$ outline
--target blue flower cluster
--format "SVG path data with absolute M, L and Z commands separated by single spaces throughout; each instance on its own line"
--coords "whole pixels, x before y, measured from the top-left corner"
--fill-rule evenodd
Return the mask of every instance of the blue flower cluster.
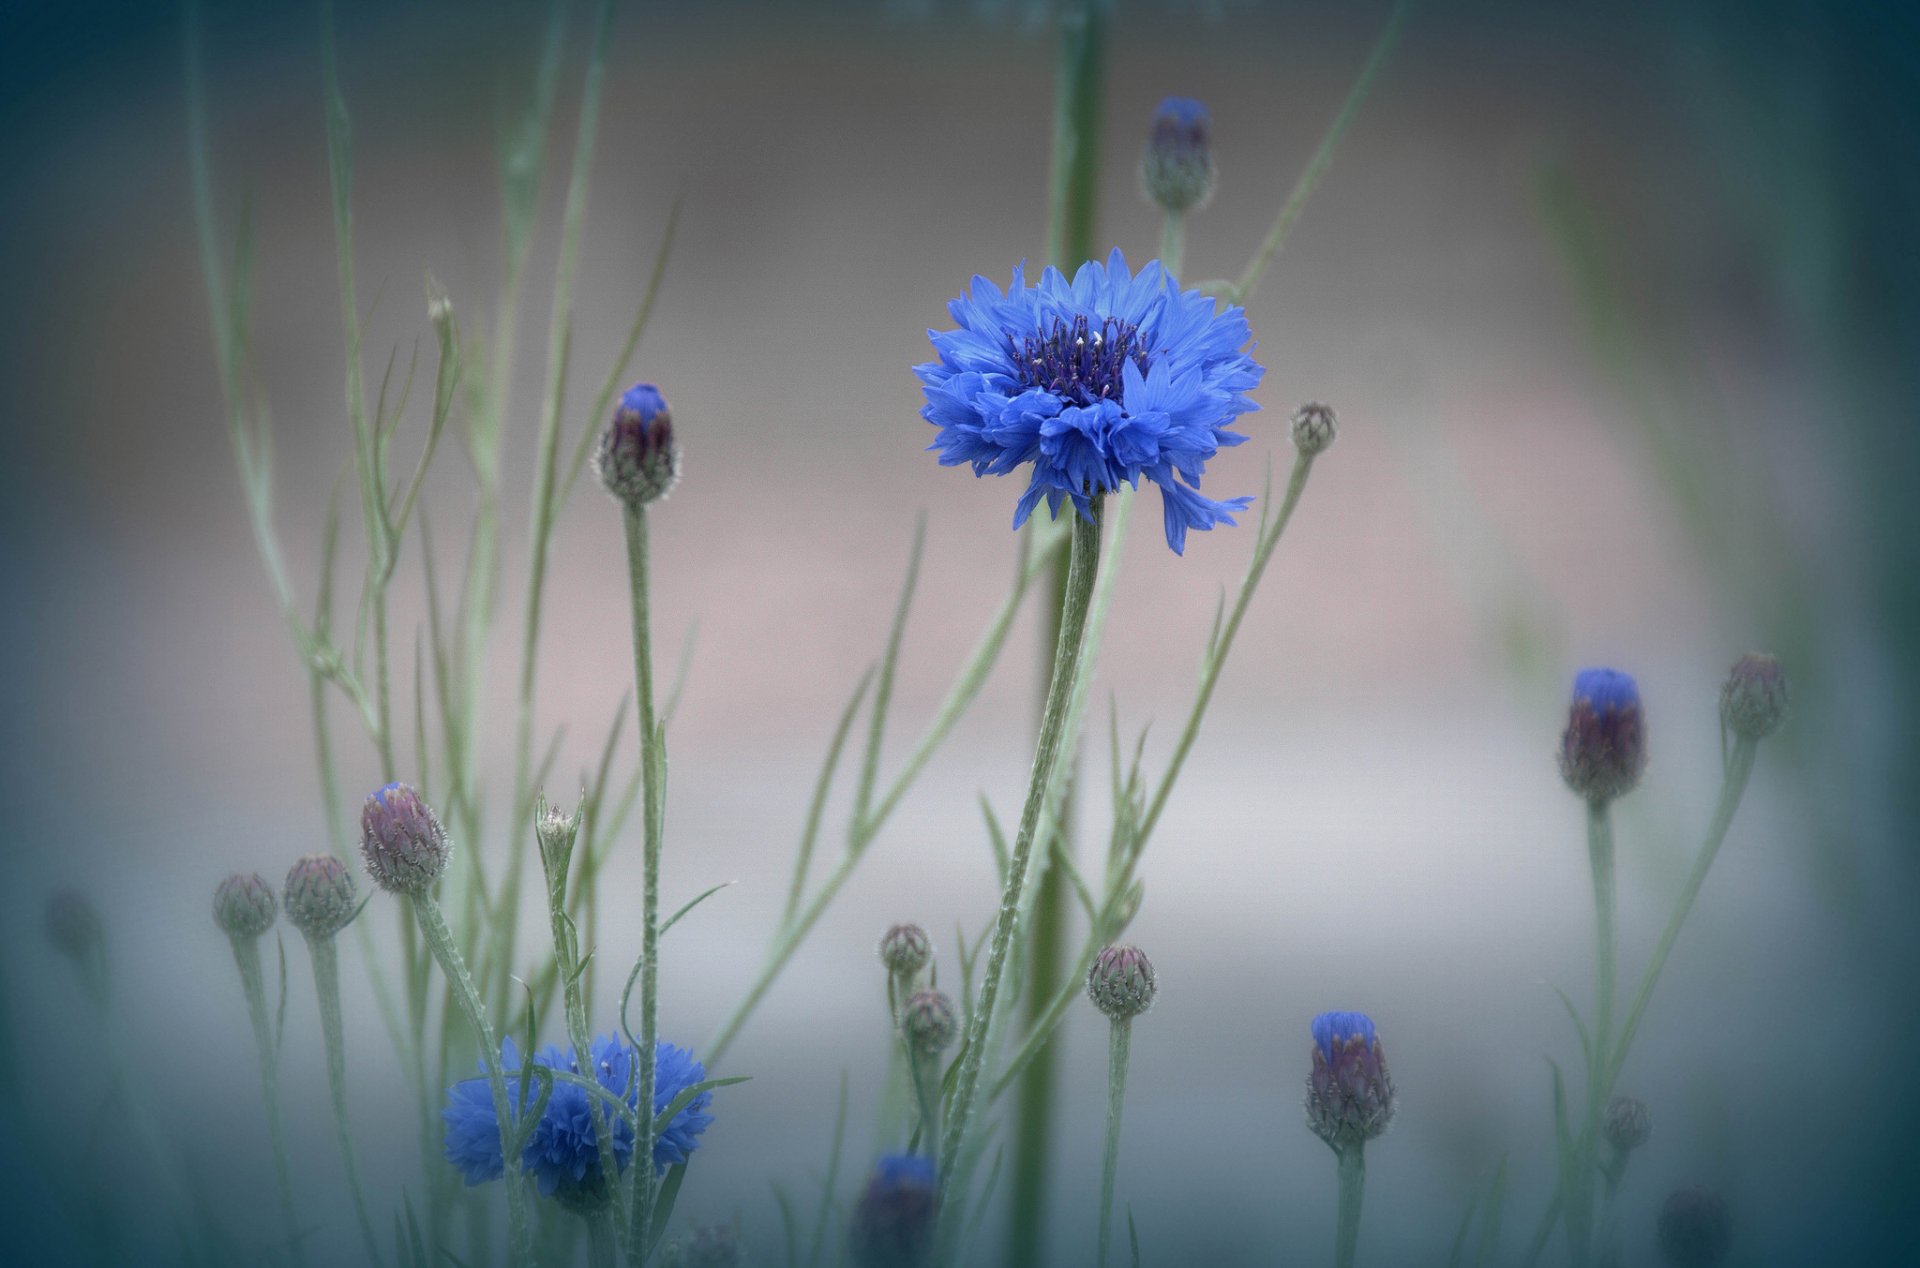
M 1243 310 L 1179 288 L 1155 260 L 1134 275 L 1117 249 L 1106 263 L 1087 262 L 1070 281 L 1051 267 L 1031 286 L 1018 266 L 1006 293 L 982 276 L 947 308 L 958 329 L 928 332 L 939 360 L 914 367 L 927 399 L 921 415 L 940 430 L 933 445 L 943 465 L 972 464 L 976 475 L 1003 475 L 1031 463 L 1031 481 L 1017 503 L 1013 527 L 1020 527 L 1044 497 L 1055 514 L 1067 499 L 1087 518 L 1092 498 L 1146 478 L 1161 488 L 1166 540 L 1180 554 L 1188 529 L 1207 530 L 1249 506 L 1251 498 L 1209 499 L 1197 491 L 1207 460 L 1247 438 L 1227 430 L 1239 415 L 1259 408 L 1247 395 L 1265 371 L 1243 351 L 1251 337 Z
M 570 1204 L 591 1204 L 604 1198 L 591 1094 L 578 1085 L 555 1080 L 547 1105 L 525 1148 L 521 1161 L 542 1195 Z M 486 1078 L 463 1080 L 449 1089 L 443 1119 L 446 1125 L 445 1157 L 462 1171 L 468 1186 L 500 1178 L 504 1171 L 498 1120 Z M 655 1143 L 654 1164 L 659 1171 L 687 1160 L 713 1116 L 703 1112 L 712 1102 L 711 1092 L 701 1092 L 672 1119 Z M 636 1050 L 616 1036 L 597 1036 L 591 1043 L 594 1073 L 603 1087 L 637 1106 Z M 704 1066 L 687 1050 L 662 1042 L 657 1045 L 654 1113 L 662 1113 L 683 1090 L 705 1079 Z M 515 1043 L 509 1038 L 501 1046 L 510 1099 L 526 1110 L 537 1099 L 538 1085 L 520 1080 L 521 1060 Z M 534 1064 L 581 1074 L 575 1052 L 549 1045 L 534 1056 Z M 624 1172 L 633 1154 L 634 1132 L 624 1120 L 615 1120 L 613 1146 L 617 1168 Z

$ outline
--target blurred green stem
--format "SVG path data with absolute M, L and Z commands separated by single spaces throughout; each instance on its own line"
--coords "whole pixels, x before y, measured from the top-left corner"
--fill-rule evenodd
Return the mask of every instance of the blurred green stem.
M 956 1079 L 941 1160 L 943 1236 L 950 1239 L 961 1201 L 956 1167 L 966 1148 L 998 996 L 1006 969 L 1023 890 L 1042 813 L 1055 790 L 1055 777 L 1079 672 L 1081 646 L 1093 594 L 1101 543 L 1102 498 L 1095 494 L 1086 515 L 1072 514 L 1068 576 L 1050 684 L 1020 823 L 1011 852 L 1002 899 L 993 930 L 988 959 L 976 998 Z
M 346 1087 L 344 1034 L 336 941 L 333 934 L 307 935 L 326 1059 L 330 1098 L 344 1168 L 370 1265 L 383 1263 L 367 1207 L 350 1133 Z
M 1356 1141 L 1337 1152 L 1338 1184 L 1338 1206 L 1334 1268 L 1352 1268 L 1356 1258 L 1365 1180 L 1364 1143 Z
M 1183 263 L 1185 236 L 1185 212 L 1170 209 L 1166 211 L 1163 220 L 1160 253 L 1160 261 L 1167 275 L 1178 280 Z
M 1121 1124 L 1130 1045 L 1131 1018 L 1117 1017 L 1111 1019 L 1106 1120 L 1099 1212 L 1097 1268 L 1106 1268 L 1109 1254 L 1112 1212 Z
M 290 1178 L 284 1127 L 278 1095 L 274 1038 L 266 1000 L 258 937 L 230 936 L 233 953 L 240 975 L 257 1051 L 277 1187 L 289 1233 L 289 1253 L 295 1265 L 304 1264 L 305 1258 Z
M 592 1268 L 614 1268 L 618 1261 L 616 1222 L 612 1207 L 604 1207 L 585 1216 L 589 1242 L 589 1262 Z
M 1587 1102 L 1575 1160 L 1575 1173 L 1564 1181 L 1572 1187 L 1565 1210 L 1571 1263 L 1577 1268 L 1584 1268 L 1590 1259 L 1593 1233 L 1592 1206 L 1600 1121 L 1608 1093 L 1604 1080 L 1604 1068 L 1612 1023 L 1617 958 L 1613 837 L 1609 801 L 1595 798 L 1587 803 L 1588 840 L 1595 914 L 1595 962 L 1596 966 L 1595 1017 L 1587 1063 Z
M 1247 304 L 1267 266 L 1285 242 L 1310 197 L 1326 173 L 1343 136 L 1364 103 L 1395 44 L 1414 0 L 1398 0 L 1342 105 L 1279 212 L 1255 256 L 1233 286 L 1231 296 L 1234 303 Z
M 657 1177 L 652 1161 L 657 1133 L 654 1101 L 656 1082 L 657 1013 L 657 970 L 659 935 L 659 872 L 663 830 L 663 799 L 666 765 L 655 715 L 650 629 L 647 521 L 645 507 L 632 503 L 623 508 L 630 583 L 632 637 L 642 778 L 643 872 L 641 1022 L 639 1039 L 637 1102 L 640 1108 L 640 1128 L 634 1154 L 634 1183 L 628 1256 L 638 1266 L 652 1243 L 652 1223 Z
M 514 1149 L 516 1114 L 509 1095 L 501 1060 L 501 1049 L 468 969 L 432 895 L 424 892 L 410 896 L 411 907 L 426 942 L 453 987 L 454 998 L 472 1028 L 479 1044 L 481 1060 L 492 1096 L 501 1139 L 509 1230 L 509 1253 L 513 1264 L 526 1268 L 534 1264 L 533 1239 L 519 1149 Z

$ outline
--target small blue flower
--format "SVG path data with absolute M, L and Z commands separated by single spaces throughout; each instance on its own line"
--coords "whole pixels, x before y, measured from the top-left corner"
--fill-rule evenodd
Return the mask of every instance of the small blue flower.
M 547 1105 L 523 1152 L 522 1163 L 541 1193 L 569 1205 L 592 1205 L 604 1199 L 592 1100 L 585 1088 L 555 1080 Z M 497 1115 L 486 1079 L 466 1079 L 449 1088 L 443 1119 L 446 1124 L 445 1155 L 472 1186 L 501 1177 L 503 1170 Z M 657 1171 L 686 1161 L 713 1117 L 703 1112 L 712 1102 L 711 1092 L 701 1092 L 675 1116 L 655 1143 L 654 1162 Z M 612 1035 L 596 1037 L 590 1045 L 596 1074 L 601 1085 L 637 1107 L 637 1072 L 633 1064 L 634 1049 Z M 683 1090 L 705 1079 L 704 1067 L 686 1050 L 661 1041 L 657 1046 L 654 1113 L 662 1113 Z M 525 1109 L 537 1100 L 538 1086 L 529 1081 L 522 1092 L 518 1047 L 509 1038 L 501 1045 L 509 1098 Z M 617 1168 L 623 1172 L 631 1160 L 635 1133 L 623 1119 L 613 1126 L 613 1149 Z M 534 1064 L 580 1073 L 574 1052 L 550 1045 L 534 1056 Z
M 1357 1037 L 1364 1046 L 1370 1045 L 1376 1037 L 1375 1025 L 1367 1014 L 1356 1012 L 1336 1012 L 1319 1013 L 1313 1020 L 1310 1027 L 1313 1039 L 1327 1057 L 1332 1060 L 1335 1046 Z
M 933 445 L 943 465 L 970 464 L 977 475 L 1003 475 L 1031 463 L 1031 481 L 1016 505 L 1014 528 L 1021 526 L 1044 497 L 1054 514 L 1068 498 L 1083 517 L 1091 518 L 1091 498 L 1147 478 L 1161 488 L 1167 544 L 1180 554 L 1188 529 L 1207 530 L 1249 506 L 1251 497 L 1211 500 L 1197 492 L 1206 461 L 1247 438 L 1228 429 L 1239 415 L 1259 408 L 1247 395 L 1265 372 L 1245 351 L 1251 335 L 1241 308 L 1224 308 L 1197 291 L 1182 292 L 1156 260 L 1134 275 L 1117 249 L 1104 264 L 1089 261 L 1069 280 L 1052 267 L 1031 287 L 1016 266 L 1008 292 L 981 276 L 947 308 L 958 329 L 928 332 L 940 360 L 914 367 L 927 401 L 920 414 L 940 430 Z
M 613 416 L 602 432 L 595 453 L 595 469 L 604 487 L 618 500 L 632 507 L 643 506 L 666 496 L 679 481 L 681 453 L 675 437 L 671 415 L 662 393 L 652 384 L 638 382 L 623 393 Z

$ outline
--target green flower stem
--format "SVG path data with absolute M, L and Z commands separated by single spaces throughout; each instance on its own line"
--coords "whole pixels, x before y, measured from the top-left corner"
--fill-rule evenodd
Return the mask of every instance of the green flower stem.
M 652 1162 L 657 1134 L 654 1106 L 657 1050 L 657 972 L 659 933 L 659 872 L 663 830 L 663 799 L 666 765 L 655 717 L 650 631 L 647 518 L 644 506 L 628 504 L 624 513 L 629 570 L 637 718 L 642 772 L 643 874 L 641 1016 L 637 1102 L 640 1107 L 640 1128 L 634 1147 L 634 1175 L 628 1255 L 632 1264 L 642 1263 L 652 1242 L 652 1222 L 657 1178 Z
M 411 895 L 411 906 L 427 944 L 453 988 L 454 999 L 472 1027 L 479 1044 L 481 1060 L 491 1092 L 501 1137 L 509 1230 L 509 1254 L 512 1262 L 522 1268 L 534 1265 L 533 1238 L 519 1151 L 513 1148 L 516 1115 L 509 1096 L 501 1059 L 501 1050 L 476 987 L 436 901 L 429 892 Z
M 1592 799 L 1587 806 L 1588 843 L 1593 886 L 1596 938 L 1595 949 L 1596 979 L 1594 1024 L 1588 1057 L 1587 1104 L 1575 1157 L 1575 1174 L 1565 1179 L 1573 1187 L 1565 1210 L 1570 1256 L 1575 1268 L 1584 1268 L 1591 1254 L 1594 1157 L 1598 1146 L 1600 1120 L 1608 1095 L 1603 1076 L 1612 1023 L 1617 959 L 1614 848 L 1609 801 Z
M 589 1263 L 592 1268 L 615 1268 L 619 1257 L 617 1224 L 612 1207 L 606 1206 L 584 1216 L 588 1232 L 589 1246 Z
M 1097 1243 L 1098 1247 L 1097 1268 L 1106 1268 L 1109 1253 L 1112 1212 L 1125 1086 L 1129 1058 L 1131 1018 L 1117 1017 L 1111 1020 L 1109 1052 L 1108 1093 Z
M 268 1013 L 258 937 L 230 936 L 230 941 L 240 976 L 256 1044 L 277 1187 L 288 1227 L 290 1256 L 296 1265 L 305 1263 L 305 1258 L 290 1177 L 284 1127 L 278 1095 L 273 1033 Z
M 1185 213 L 1179 210 L 1166 210 L 1163 220 L 1160 253 L 1159 257 L 1164 270 L 1170 276 L 1178 279 L 1183 263 L 1185 239 Z
M 1364 1142 L 1356 1142 L 1338 1151 L 1338 1181 L 1339 1187 L 1334 1268 L 1351 1268 L 1355 1261 L 1362 1209 L 1365 1177 Z
M 1286 200 L 1251 263 L 1232 287 L 1232 301 L 1244 305 L 1249 301 L 1267 265 L 1282 246 L 1330 164 L 1340 142 L 1370 92 L 1375 79 L 1386 62 L 1413 4 L 1413 0 L 1399 0 L 1335 117 Z
M 1716 809 L 1692 869 L 1640 981 L 1609 1055 L 1596 1044 L 1604 1059 L 1599 1075 L 1600 1096 L 1603 1103 L 1613 1090 L 1665 964 L 1729 830 L 1750 777 L 1757 750 L 1756 741 L 1740 738 L 1729 756 Z M 1529 1268 L 1538 1261 L 1559 1219 L 1567 1213 L 1564 1190 L 1556 1192 L 1531 1240 L 1523 1264 Z
M 1745 791 L 1756 756 L 1757 742 L 1743 737 L 1737 741 L 1728 761 L 1720 796 L 1710 827 L 1688 878 L 1646 968 L 1605 1067 L 1603 1087 L 1609 1094 L 1625 1061 L 1666 962 L 1725 839 Z
M 325 1050 L 330 1097 L 343 1163 L 369 1263 L 376 1266 L 384 1262 L 369 1215 L 350 1134 L 346 1089 L 344 1036 L 337 950 L 333 934 L 307 936 Z
M 930 1158 L 938 1160 L 941 1144 L 939 1059 L 937 1054 L 919 1054 L 908 1052 L 907 1059 L 921 1122 L 921 1151 Z
M 941 1160 L 943 1222 L 950 1223 L 956 1212 L 956 1167 L 966 1145 L 998 997 L 1012 943 L 1015 924 L 1042 810 L 1050 799 L 1080 665 L 1080 651 L 1093 592 L 1100 548 L 1101 499 L 1094 497 L 1088 518 L 1073 516 L 1068 576 L 1050 684 L 1024 806 L 1009 864 L 1006 883 L 955 1084 Z
M 1047 553 L 1028 549 L 1013 586 L 906 763 L 869 815 L 850 824 L 844 853 L 804 905 L 799 903 L 804 876 L 797 875 L 789 901 L 794 913 L 782 921 L 759 972 L 736 1009 L 707 1046 L 705 1060 L 710 1072 L 718 1069 L 719 1062 L 789 960 L 836 897 L 902 798 L 979 692 L 1006 639 L 1024 596 L 1047 562 Z
M 1046 250 L 1047 260 L 1071 276 L 1079 264 L 1096 256 L 1101 130 L 1107 69 L 1107 32 L 1111 0 L 1082 0 L 1062 18 L 1058 37 Z M 1016 1116 L 1010 1194 L 1008 1259 L 1017 1268 L 1038 1263 L 1053 1146 L 1052 1102 L 1057 1081 L 1057 1057 L 1050 1047 L 1042 1050 L 1022 1079 Z M 1046 1001 L 1060 989 L 1069 899 L 1067 883 L 1049 863 L 1052 849 L 1043 845 L 1035 878 L 1027 949 L 1027 1029 L 1040 1018 Z M 1070 849 L 1073 816 L 1070 795 L 1053 812 L 1040 840 L 1050 842 L 1055 834 Z M 1055 564 L 1053 614 L 1064 614 L 1066 568 Z M 1043 631 L 1057 642 L 1058 627 Z M 1064 748 L 1070 756 L 1074 751 L 1070 736 Z
M 1602 1168 L 1603 1189 L 1595 1261 L 1597 1268 L 1617 1268 L 1618 1259 L 1617 1242 L 1617 1193 L 1628 1159 L 1627 1155 L 1615 1150 L 1610 1164 Z

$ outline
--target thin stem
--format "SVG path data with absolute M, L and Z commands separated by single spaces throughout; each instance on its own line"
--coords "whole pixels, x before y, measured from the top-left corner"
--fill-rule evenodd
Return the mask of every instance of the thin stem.
M 941 1160 L 943 1223 L 950 1225 L 956 1209 L 955 1169 L 967 1140 L 996 1005 L 1011 946 L 1022 893 L 1043 808 L 1052 796 L 1057 765 L 1080 664 L 1080 649 L 1092 597 L 1100 547 L 1101 501 L 1096 495 L 1086 516 L 1073 516 L 1070 562 L 1059 637 L 1055 651 L 1051 680 L 1022 815 L 1010 859 L 1008 874 L 952 1097 L 948 1129 Z
M 1135 835 L 1132 849 L 1136 855 L 1144 849 L 1159 819 L 1195 740 L 1221 671 L 1263 573 L 1298 504 L 1315 459 L 1298 453 L 1279 510 L 1259 542 L 1230 614 L 1218 638 L 1203 661 L 1200 685 L 1166 772 Z
M 1057 54 L 1046 259 L 1068 273 L 1092 256 L 1098 198 L 1100 125 L 1106 69 L 1106 29 L 1111 0 L 1086 0 L 1062 20 Z
M 610 1205 L 587 1214 L 584 1218 L 587 1227 L 589 1244 L 589 1262 L 592 1268 L 614 1268 L 618 1261 L 616 1222 Z
M 1592 1249 L 1593 1160 L 1598 1141 L 1598 1127 L 1607 1094 L 1603 1066 L 1609 1046 L 1614 1001 L 1617 952 L 1616 939 L 1614 852 L 1609 801 L 1597 799 L 1587 802 L 1588 840 L 1595 912 L 1596 952 L 1595 1020 L 1588 1057 L 1587 1104 L 1574 1157 L 1574 1173 L 1562 1181 L 1571 1187 L 1565 1207 L 1570 1256 L 1575 1268 L 1584 1268 Z
M 1129 1056 L 1131 1018 L 1114 1017 L 1110 1027 L 1108 1092 L 1097 1242 L 1098 1247 L 1097 1268 L 1106 1268 L 1109 1252 L 1113 1202 L 1125 1086 Z
M 1334 1268 L 1351 1268 L 1355 1261 L 1362 1208 L 1365 1177 L 1364 1143 L 1356 1142 L 1338 1151 L 1338 1176 L 1339 1186 Z
M 1727 765 L 1719 801 L 1692 870 L 1638 986 L 1605 1069 L 1604 1087 L 1609 1094 L 1628 1054 L 1663 968 L 1726 836 L 1743 795 L 1753 767 L 1757 746 L 1753 739 L 1742 738 L 1737 741 Z
M 295 1264 L 303 1264 L 305 1259 L 290 1178 L 284 1127 L 278 1096 L 273 1034 L 266 1000 L 258 937 L 230 936 L 230 942 L 240 975 L 257 1049 L 276 1182 L 288 1228 L 290 1253 Z
M 902 798 L 979 692 L 1006 639 L 1025 593 L 1046 563 L 1046 555 L 1030 551 L 1016 575 L 1014 584 L 907 761 L 866 819 L 850 824 L 845 851 L 808 901 L 780 925 L 759 972 L 739 1004 L 704 1051 L 707 1068 L 716 1071 L 723 1056 L 791 958 L 835 898 Z
M 1617 1262 L 1616 1210 L 1617 1194 L 1627 1161 L 1627 1155 L 1616 1150 L 1611 1164 L 1602 1168 L 1603 1187 L 1599 1223 L 1599 1231 L 1595 1262 L 1598 1268 L 1616 1268 Z
M 940 1153 L 941 1135 L 938 1055 L 913 1053 L 909 1048 L 907 1058 L 921 1121 L 922 1151 L 930 1158 L 937 1159 Z
M 383 1261 L 369 1215 L 350 1135 L 345 1072 L 345 1053 L 337 949 L 333 935 L 307 936 L 326 1057 L 329 1090 L 340 1149 L 352 1199 L 370 1264 L 380 1265 Z
M 1182 210 L 1167 209 L 1163 221 L 1159 261 L 1167 275 L 1178 280 L 1183 264 L 1185 237 L 1185 214 Z
M 652 1162 L 657 1134 L 654 1107 L 657 1049 L 657 972 L 659 933 L 659 872 L 662 841 L 665 761 L 656 724 L 650 631 L 647 522 L 644 505 L 628 504 L 624 513 L 629 571 L 634 666 L 642 777 L 643 874 L 641 1012 L 637 1097 L 641 1122 L 635 1149 L 629 1257 L 634 1264 L 642 1262 L 652 1241 L 652 1220 L 657 1176 Z
M 455 1000 L 474 1031 L 480 1047 L 480 1055 L 494 1104 L 501 1140 L 508 1213 L 510 1257 L 515 1264 L 528 1268 L 534 1263 L 532 1232 L 519 1153 L 514 1147 L 516 1112 L 509 1096 L 499 1044 L 471 976 L 434 898 L 428 892 L 411 895 L 412 909 L 428 945 L 450 983 Z
M 1357 115 L 1393 47 L 1414 0 L 1399 0 L 1338 112 L 1280 210 L 1258 252 L 1233 287 L 1232 298 L 1238 305 L 1247 303 L 1272 257 L 1280 250 L 1306 204 L 1329 167 L 1343 134 Z

